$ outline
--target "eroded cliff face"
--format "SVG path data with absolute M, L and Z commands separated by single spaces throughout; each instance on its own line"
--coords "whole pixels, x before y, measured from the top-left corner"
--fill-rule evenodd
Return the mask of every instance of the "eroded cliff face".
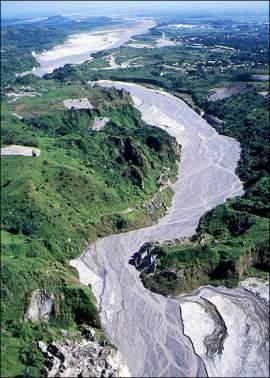
M 246 269 L 252 266 L 263 266 L 265 270 L 270 268 L 269 255 L 269 238 L 268 240 L 264 240 L 256 245 L 255 247 L 251 248 L 244 253 L 239 259 L 238 263 L 236 264 L 236 268 L 239 278 L 241 279 Z
M 38 346 L 45 358 L 45 367 L 47 377 L 131 377 L 129 371 L 123 360 L 119 351 L 112 345 L 104 341 L 100 343 L 95 335 L 95 331 L 89 327 L 87 331 L 83 335 L 78 332 L 70 332 L 62 330 L 62 335 L 64 339 L 61 341 L 54 341 L 46 345 L 43 341 L 39 341 Z
M 224 87 L 216 88 L 209 91 L 209 94 L 207 100 L 211 102 L 213 102 L 227 98 L 238 94 L 242 94 L 254 91 L 254 87 L 243 83 L 238 83 L 240 84 L 228 85 Z
M 55 305 L 54 302 L 54 296 L 55 295 L 47 293 L 45 290 L 37 289 L 32 292 L 29 305 L 27 311 L 25 315 L 25 320 L 27 321 L 28 320 L 32 322 L 32 323 L 36 323 L 44 321 L 48 321 L 50 315 L 54 310 Z

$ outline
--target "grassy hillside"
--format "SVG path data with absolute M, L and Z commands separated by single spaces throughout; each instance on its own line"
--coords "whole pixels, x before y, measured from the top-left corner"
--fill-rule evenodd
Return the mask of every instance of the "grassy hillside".
M 60 329 L 75 329 L 85 323 L 100 328 L 99 317 L 91 290 L 79 285 L 77 273 L 68 264 L 69 260 L 81 254 L 89 242 L 105 235 L 149 225 L 165 212 L 172 196 L 170 188 L 160 194 L 160 208 L 152 214 L 143 205 L 149 201 L 158 188 L 158 180 L 162 172 L 173 181 L 176 177 L 179 148 L 174 139 L 164 132 L 147 125 L 141 120 L 140 113 L 133 107 L 131 98 L 124 92 L 111 89 L 92 88 L 78 83 L 68 85 L 40 79 L 31 83 L 31 93 L 41 93 L 32 97 L 7 97 L 2 106 L 2 145 L 19 144 L 38 147 L 41 151 L 40 157 L 5 156 L 1 158 L 2 169 L 1 196 L 2 204 L 1 224 L 2 232 L 1 288 L 2 298 L 1 316 L 2 324 L 2 376 L 15 376 L 23 374 L 36 376 L 42 372 L 42 358 L 34 345 L 35 341 L 59 337 Z M 54 294 L 56 306 L 48 324 L 34 325 L 23 320 L 29 303 L 31 292 L 38 288 Z M 87 97 L 94 106 L 92 110 L 66 110 L 63 104 L 63 99 Z M 91 130 L 96 116 L 110 118 L 109 122 L 102 131 Z M 10 88 L 10 93 L 25 93 L 25 85 Z

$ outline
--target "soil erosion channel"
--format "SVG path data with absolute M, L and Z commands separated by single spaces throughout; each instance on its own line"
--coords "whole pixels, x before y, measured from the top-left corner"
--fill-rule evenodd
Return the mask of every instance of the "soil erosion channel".
M 178 180 L 174 186 L 175 196 L 169 213 L 154 226 L 100 239 L 90 246 L 81 257 L 70 263 L 79 270 L 80 279 L 83 284 L 91 284 L 101 310 L 102 323 L 109 338 L 121 351 L 132 376 L 142 377 L 165 376 L 237 376 L 241 370 L 240 376 L 267 376 L 266 333 L 267 326 L 266 305 L 251 292 L 241 288 L 231 290 L 207 287 L 187 296 L 182 296 L 178 299 L 168 298 L 152 293 L 144 288 L 139 278 L 139 273 L 129 262 L 130 257 L 146 242 L 150 241 L 176 239 L 194 234 L 200 217 L 208 210 L 222 203 L 227 199 L 243 194 L 243 187 L 235 172 L 240 155 L 240 145 L 236 140 L 219 134 L 193 110 L 182 101 L 164 92 L 152 90 L 139 85 L 107 81 L 98 81 L 101 86 L 123 88 L 129 92 L 146 122 L 161 128 L 176 137 L 182 148 Z M 211 356 L 205 354 L 203 349 L 205 337 L 211 335 L 214 343 L 223 336 L 224 352 L 213 352 Z M 193 302 L 197 305 L 195 315 L 202 311 L 202 316 L 187 316 Z M 238 353 L 230 353 L 230 344 L 236 344 Z M 239 311 L 229 312 L 230 300 Z M 239 325 L 240 320 L 249 331 L 245 333 Z M 198 340 L 192 338 L 196 331 Z M 212 320 L 209 327 L 209 316 Z

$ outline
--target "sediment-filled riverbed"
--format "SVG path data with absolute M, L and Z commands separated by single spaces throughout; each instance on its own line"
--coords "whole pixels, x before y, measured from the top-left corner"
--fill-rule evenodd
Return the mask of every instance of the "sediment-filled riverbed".
M 240 155 L 240 145 L 235 139 L 220 135 L 203 119 L 184 102 L 164 92 L 148 89 L 140 85 L 106 81 L 99 81 L 99 85 L 126 89 L 131 94 L 135 105 L 141 112 L 144 120 L 148 123 L 164 129 L 176 138 L 182 148 L 178 179 L 174 186 L 175 194 L 170 212 L 154 226 L 108 237 L 99 240 L 89 247 L 81 257 L 70 263 L 79 270 L 80 279 L 83 284 L 91 284 L 101 310 L 102 323 L 109 338 L 120 349 L 132 376 L 143 377 L 163 376 L 170 377 L 191 376 L 234 376 L 235 371 L 240 376 L 254 376 L 255 372 L 261 376 L 268 376 L 267 355 L 267 307 L 265 302 L 251 292 L 243 288 L 231 289 L 213 289 L 208 287 L 177 299 L 167 298 L 149 291 L 143 287 L 138 271 L 129 263 L 129 259 L 145 242 L 180 238 L 194 234 L 200 217 L 208 210 L 222 203 L 227 199 L 243 194 L 243 186 L 235 172 Z M 210 337 L 213 333 L 222 339 L 220 347 L 215 349 L 216 337 Z M 233 353 L 229 353 L 227 348 L 235 343 L 240 346 Z M 188 316 L 191 306 L 197 306 L 192 316 Z M 228 313 L 229 301 L 235 310 Z M 207 353 L 206 343 L 211 353 Z

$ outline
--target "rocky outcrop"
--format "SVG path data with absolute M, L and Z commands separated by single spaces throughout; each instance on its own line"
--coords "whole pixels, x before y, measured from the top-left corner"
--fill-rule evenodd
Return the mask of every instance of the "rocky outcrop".
M 195 240 L 197 240 L 193 237 L 184 237 L 177 239 L 177 238 L 170 240 L 165 240 L 161 242 L 157 242 L 156 244 L 161 245 L 173 246 L 180 245 L 184 245 L 182 244 L 188 245 Z
M 170 169 L 165 167 L 163 167 L 164 171 L 164 173 L 162 173 L 157 181 L 158 186 L 158 190 L 157 191 L 150 200 L 144 202 L 143 206 L 147 211 L 149 214 L 153 214 L 157 211 L 161 209 L 162 210 L 166 213 L 168 209 L 166 203 L 161 199 L 160 194 L 162 191 L 172 192 L 172 186 L 173 184 L 170 179 L 169 175 Z
M 152 241 L 151 242 L 143 244 L 143 245 L 139 250 L 138 252 L 134 253 L 129 262 L 136 267 L 136 269 L 142 272 L 144 272 L 148 274 L 155 273 L 157 262 L 157 257 L 159 253 L 159 250 Z
M 130 375 L 128 370 L 122 359 L 119 351 L 113 346 L 105 342 L 99 342 L 95 335 L 95 331 L 88 326 L 83 338 L 81 333 L 77 332 L 69 332 L 62 329 L 62 335 L 65 339 L 62 341 L 53 341 L 47 345 L 41 341 L 37 344 L 45 359 L 45 368 L 47 373 L 47 377 L 118 377 L 129 377 Z
M 170 241 L 154 242 L 148 242 L 144 243 L 138 251 L 133 254 L 129 261 L 130 264 L 135 266 L 141 273 L 152 274 L 156 273 L 156 269 L 158 262 L 158 260 L 164 253 L 161 247 L 163 245 L 167 245 L 174 246 L 172 245 L 190 244 L 190 238 L 185 237 L 181 239 L 175 239 Z M 164 277 L 170 277 L 174 279 L 182 278 L 183 272 L 181 271 L 176 272 L 170 269 L 165 269 L 157 275 Z
M 65 108 L 72 109 L 93 109 L 93 105 L 89 102 L 88 98 L 80 98 L 78 99 L 69 99 L 63 100 L 63 105 L 64 103 Z
M 202 115 L 203 120 L 204 119 L 212 126 L 216 129 L 217 129 L 217 131 L 221 132 L 224 125 L 224 121 L 223 121 L 212 115 L 206 113 Z
M 158 195 L 158 193 L 156 193 L 151 200 L 147 201 L 143 204 L 143 206 L 149 214 L 153 214 L 160 209 L 165 211 L 163 212 L 166 213 L 168 209 L 165 203 L 161 201 Z
M 25 316 L 25 320 L 29 320 L 34 323 L 37 323 L 43 321 L 48 321 L 50 315 L 54 310 L 54 295 L 49 295 L 45 290 L 37 289 L 32 292 L 30 300 L 30 303 Z

